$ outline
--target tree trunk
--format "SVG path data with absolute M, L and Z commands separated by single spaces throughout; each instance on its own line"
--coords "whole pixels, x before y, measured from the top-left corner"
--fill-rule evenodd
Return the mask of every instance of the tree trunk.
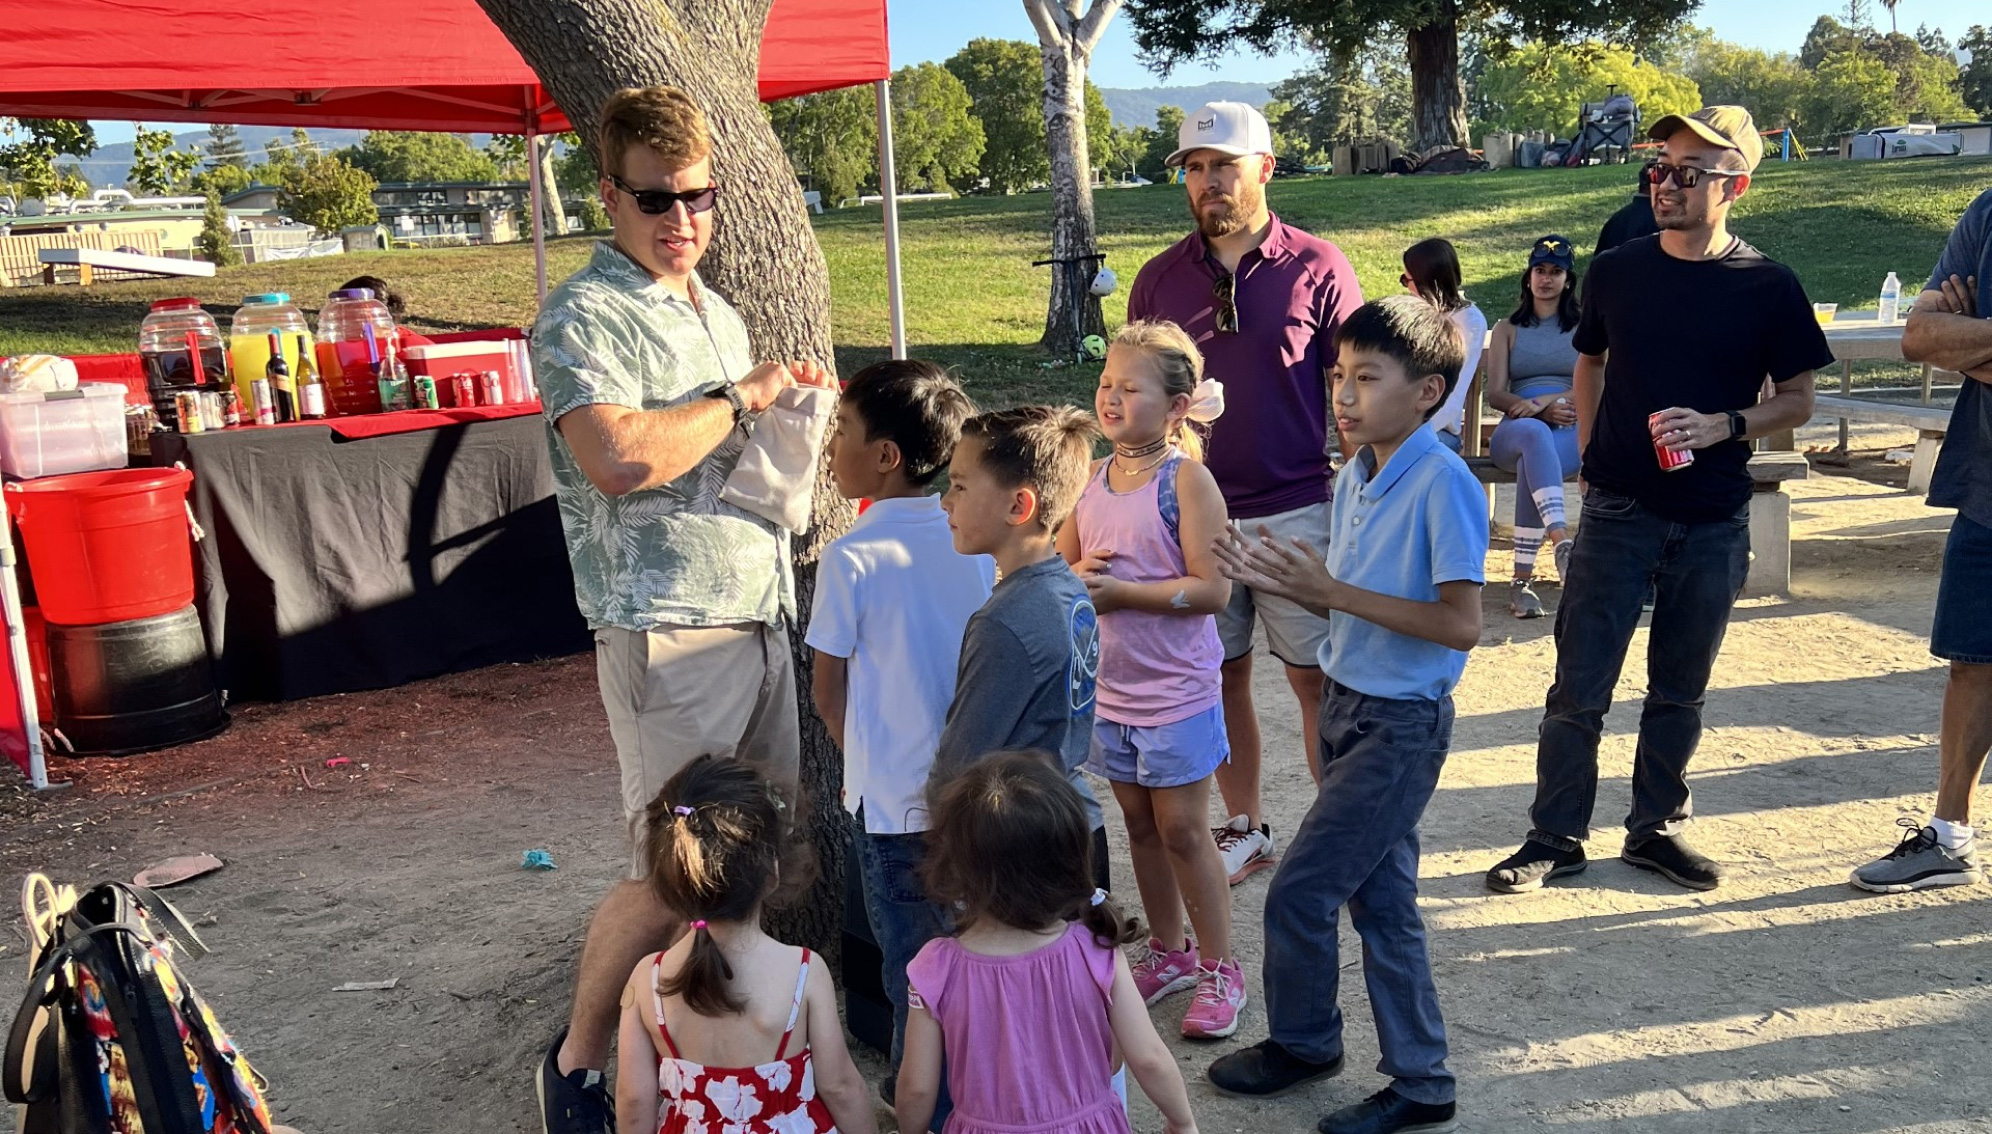
M 1041 346 L 1058 358 L 1074 358 L 1085 335 L 1105 333 L 1100 300 L 1089 292 L 1090 281 L 1100 262 L 1080 259 L 1097 253 L 1085 106 L 1086 79 L 1090 55 L 1122 0 L 1092 0 L 1091 10 L 1080 16 L 1081 0 L 1025 0 L 1025 7 L 1039 34 L 1044 73 L 1043 104 L 1053 200 L 1052 259 L 1065 262 L 1051 265 L 1052 287 Z M 1081 313 L 1075 326 L 1074 305 Z
M 549 238 L 564 235 L 567 231 L 564 205 L 561 200 L 559 187 L 555 179 L 555 164 L 554 160 L 556 137 L 543 135 L 536 139 L 537 155 L 528 154 L 528 160 L 540 161 L 542 188 L 542 214 L 546 233 Z
M 603 102 L 623 87 L 664 84 L 680 87 L 704 110 L 714 134 L 714 178 L 723 188 L 716 209 L 713 240 L 701 265 L 701 276 L 740 311 L 758 360 L 810 360 L 834 366 L 827 267 L 808 222 L 799 184 L 760 107 L 757 88 L 759 41 L 772 0 L 478 0 L 557 101 L 600 164 L 594 125 Z M 799 904 L 769 916 L 770 928 L 784 939 L 838 957 L 843 907 L 845 815 L 841 806 L 842 758 L 808 702 L 808 655 L 799 629 L 790 628 L 800 688 L 802 789 L 822 876 Z M 812 530 L 796 536 L 793 549 L 798 591 L 798 626 L 807 626 L 817 558 L 823 545 L 850 525 L 856 510 L 830 487 L 826 464 L 816 489 Z
M 1413 83 L 1414 151 L 1421 152 L 1434 146 L 1463 146 L 1468 145 L 1464 87 L 1461 80 L 1456 5 L 1450 0 L 1445 0 L 1431 22 L 1407 33 L 1408 60 Z

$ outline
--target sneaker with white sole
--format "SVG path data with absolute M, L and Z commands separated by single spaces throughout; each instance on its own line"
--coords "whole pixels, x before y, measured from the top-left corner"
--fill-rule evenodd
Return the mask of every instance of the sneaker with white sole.
M 544 1055 L 536 1077 L 536 1089 L 541 1109 L 543 1134 L 609 1134 L 616 1128 L 613 1103 L 601 1071 L 578 1069 L 564 1075 L 558 1071 L 557 1057 L 566 1039 L 567 1031 L 564 1027 Z
M 1159 939 L 1149 938 L 1147 953 L 1132 964 L 1131 969 L 1138 991 L 1146 1005 L 1152 1006 L 1169 995 L 1197 987 L 1201 961 L 1194 942 L 1188 940 L 1183 950 L 1168 950 Z
M 1221 960 L 1212 965 L 1199 966 L 1196 982 L 1197 993 L 1181 1024 L 1183 1037 L 1197 1039 L 1218 1039 L 1230 1037 L 1236 1031 L 1240 1014 L 1246 1002 L 1246 993 L 1241 968 L 1235 962 Z
M 1918 826 L 1911 818 L 1897 821 L 1910 832 L 1886 855 L 1853 871 L 1848 881 L 1857 888 L 1878 893 L 1902 893 L 1935 886 L 1962 885 L 1983 882 L 1984 875 L 1975 847 L 1975 838 L 1958 848 L 1946 847 L 1931 826 Z
M 1273 840 L 1266 824 L 1254 829 L 1246 815 L 1232 816 L 1226 826 L 1213 829 L 1213 836 L 1222 857 L 1229 884 L 1235 886 L 1257 872 L 1275 865 Z

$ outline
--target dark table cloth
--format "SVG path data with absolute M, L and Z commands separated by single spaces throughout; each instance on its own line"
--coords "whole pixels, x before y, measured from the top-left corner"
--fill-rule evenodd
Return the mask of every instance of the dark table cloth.
M 233 700 L 282 700 L 395 686 L 414 680 L 493 664 L 569 654 L 589 647 L 589 635 L 577 609 L 552 486 L 545 425 L 537 414 L 357 440 L 341 439 L 325 426 L 303 425 L 187 435 L 154 434 L 148 463 L 161 466 L 183 463 L 195 473 L 190 504 L 206 537 L 196 544 L 196 600 L 220 683 Z

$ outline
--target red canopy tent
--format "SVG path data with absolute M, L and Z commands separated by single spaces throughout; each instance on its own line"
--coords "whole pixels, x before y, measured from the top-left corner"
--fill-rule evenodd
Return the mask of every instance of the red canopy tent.
M 344 0 L 332 5 L 298 1 L 248 10 L 231 0 L 0 0 L 0 116 L 250 124 L 539 135 L 567 131 L 570 124 L 517 52 L 474 0 Z M 758 92 L 764 101 L 865 84 L 873 85 L 877 102 L 894 357 L 905 356 L 888 86 L 890 70 L 885 0 L 774 0 L 762 39 Z M 38 787 L 45 784 L 24 640 L 18 628 L 9 634 L 27 738 L 30 777 Z M 529 161 L 537 271 L 542 297 L 545 281 L 539 161 Z M 22 616 L 9 562 L 4 565 L 7 625 L 20 628 Z

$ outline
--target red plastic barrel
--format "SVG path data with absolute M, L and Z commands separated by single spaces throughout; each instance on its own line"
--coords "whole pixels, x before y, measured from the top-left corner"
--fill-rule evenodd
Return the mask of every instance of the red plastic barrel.
M 193 475 L 185 469 L 130 469 L 62 475 L 6 485 L 7 508 L 21 526 L 28 564 L 46 622 L 64 626 L 91 626 L 156 616 L 185 607 L 193 601 L 194 581 L 190 524 L 185 502 Z

